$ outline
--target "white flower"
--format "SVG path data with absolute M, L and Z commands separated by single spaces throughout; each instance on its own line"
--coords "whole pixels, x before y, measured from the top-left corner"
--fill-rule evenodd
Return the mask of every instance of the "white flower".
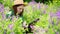
M 22 25 L 24 26 L 22 27 L 28 27 L 26 23 L 26 21 L 24 21 Z

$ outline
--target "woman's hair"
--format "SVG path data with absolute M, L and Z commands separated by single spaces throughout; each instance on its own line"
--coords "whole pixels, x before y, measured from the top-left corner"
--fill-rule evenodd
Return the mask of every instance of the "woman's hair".
M 16 16 L 17 10 L 17 6 L 13 6 L 14 13 Z
M 14 5 L 13 7 L 14 13 L 16 16 L 17 11 L 17 7 L 19 6 L 23 6 L 23 4 L 19 4 L 19 5 Z M 18 15 L 21 16 L 22 16 L 23 12 L 23 9 L 22 12 Z

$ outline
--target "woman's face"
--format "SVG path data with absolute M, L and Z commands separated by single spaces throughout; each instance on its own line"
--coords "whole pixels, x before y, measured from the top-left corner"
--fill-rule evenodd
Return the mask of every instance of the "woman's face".
M 20 14 L 23 10 L 24 6 L 22 5 L 20 6 L 18 6 L 17 9 L 17 14 Z

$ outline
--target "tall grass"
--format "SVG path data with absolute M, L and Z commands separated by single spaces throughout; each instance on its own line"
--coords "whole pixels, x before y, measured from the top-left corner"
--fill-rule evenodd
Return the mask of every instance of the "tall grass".
M 58 2 L 49 3 L 48 5 L 47 4 L 44 4 L 39 2 L 39 3 L 36 3 L 34 2 L 34 3 L 29 3 L 29 5 L 24 8 L 24 12 L 23 12 L 23 18 L 25 20 L 28 25 L 31 22 L 36 19 L 39 18 L 40 20 L 35 25 L 37 29 L 35 30 L 35 32 L 34 32 L 35 34 L 38 33 L 38 34 L 60 34 L 60 28 L 59 27 L 60 27 L 60 18 L 59 17 L 60 17 L 60 10 L 59 9 L 60 9 L 60 4 L 59 3 L 60 3 L 60 1 Z M 17 17 L 17 18 L 14 16 L 13 17 L 6 18 L 6 14 L 7 14 L 7 12 L 9 11 L 9 9 L 7 9 L 7 10 L 6 9 L 2 11 L 2 10 L 0 11 L 0 34 L 3 34 L 6 33 L 6 34 L 23 34 L 23 32 L 25 32 L 25 30 L 23 29 L 23 27 L 22 27 L 22 22 L 23 21 L 21 17 L 20 18 Z M 11 6 L 9 5 L 9 2 L 7 2 L 8 5 L 5 6 L 4 8 L 6 8 L 6 6 L 11 7 L 12 5 Z M 37 30 L 39 31 L 39 32 L 36 32 Z M 1 4 L 0 6 L 3 5 Z M 0 8 L 1 9 L 2 7 Z M 5 10 L 6 10 L 6 11 Z M 11 19 L 12 18 L 12 19 Z M 38 27 L 39 27 L 39 28 Z M 39 29 L 39 30 L 38 30 Z M 40 33 L 39 33 L 40 32 Z

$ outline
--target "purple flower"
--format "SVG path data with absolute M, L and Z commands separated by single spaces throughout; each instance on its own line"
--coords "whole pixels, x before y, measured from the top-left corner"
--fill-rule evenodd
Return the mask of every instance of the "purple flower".
M 13 25 L 14 24 L 9 24 L 8 28 L 9 27 L 12 31 Z
M 45 11 L 44 9 L 43 14 L 46 14 L 46 10 Z
M 31 28 L 33 29 L 33 26 L 31 24 L 30 27 Z
M 1 14 L 2 16 L 3 21 L 6 17 L 6 16 L 3 12 Z
M 41 8 L 40 3 L 40 1 L 37 5 L 37 9 L 40 9 Z
M 52 25 L 54 26 L 54 21 L 52 21 Z
M 60 10 L 58 10 L 58 12 L 56 14 L 57 17 L 60 18 Z
M 34 34 L 37 34 L 35 31 Z
M 3 4 L 0 4 L 0 10 L 2 17 L 2 19 L 5 19 L 6 17 L 4 13 L 4 8 Z
M 4 12 L 4 8 L 3 4 L 0 4 L 0 12 Z
M 30 24 L 30 28 L 33 28 L 32 24 L 31 26 Z
M 54 15 L 54 13 L 52 12 L 50 12 L 50 17 L 53 17 Z
M 12 21 L 14 21 L 15 16 L 12 16 Z
M 7 34 L 7 29 L 4 29 L 4 34 Z
M 59 34 L 59 32 L 56 32 L 56 34 Z
M 30 2 L 29 1 L 29 5 L 33 5 L 37 3 L 33 0 Z

